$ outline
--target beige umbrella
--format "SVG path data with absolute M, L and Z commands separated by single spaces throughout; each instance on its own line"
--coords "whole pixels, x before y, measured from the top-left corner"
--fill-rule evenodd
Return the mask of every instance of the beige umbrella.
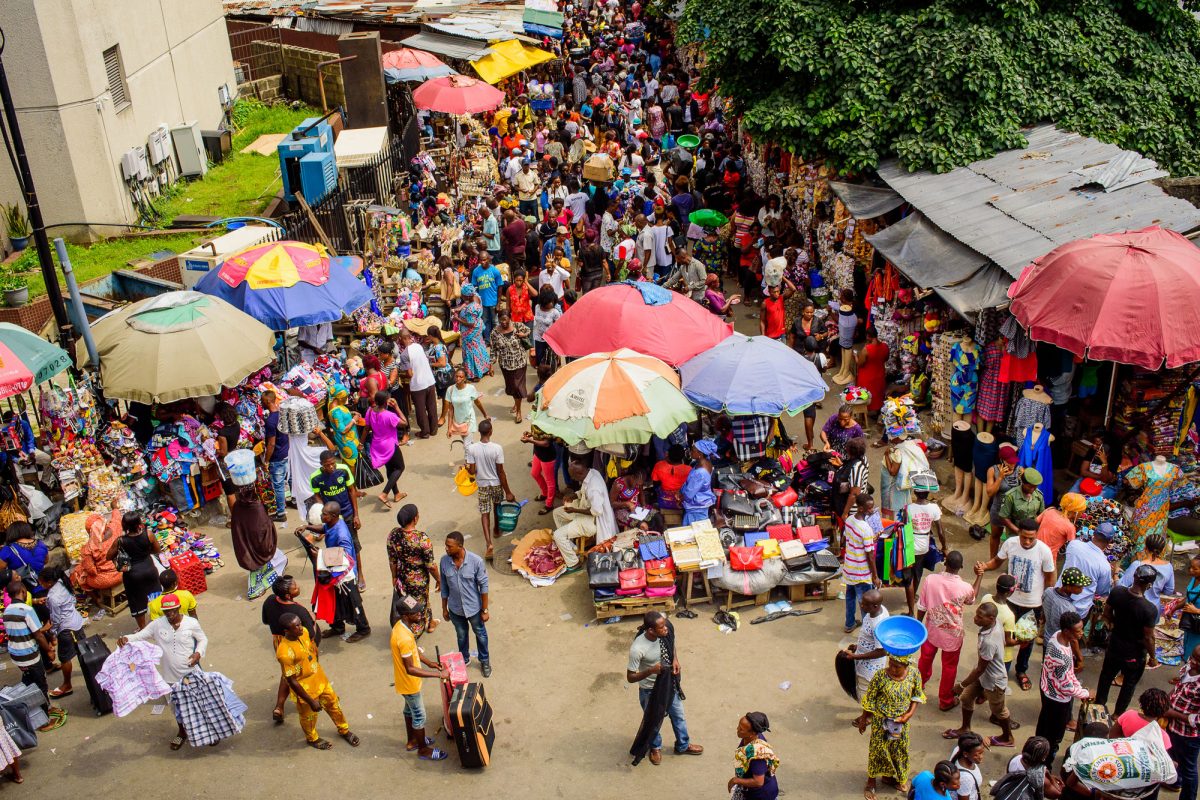
M 192 291 L 174 291 L 140 301 L 111 312 L 91 326 L 100 359 L 101 381 L 106 398 L 149 403 L 167 403 L 186 398 L 217 394 L 223 386 L 235 386 L 252 373 L 273 361 L 275 336 L 269 328 L 219 298 Z

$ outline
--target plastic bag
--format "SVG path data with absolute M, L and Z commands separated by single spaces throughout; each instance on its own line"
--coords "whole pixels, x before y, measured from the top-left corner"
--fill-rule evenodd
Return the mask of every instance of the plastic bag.
M 1063 769 L 1073 772 L 1088 787 L 1126 797 L 1141 797 L 1147 795 L 1160 783 L 1173 783 L 1176 778 L 1176 770 L 1163 743 L 1161 729 L 1157 724 L 1148 724 L 1131 737 L 1120 739 L 1085 738 L 1074 744 L 1069 751 Z
M 1014 637 L 1021 642 L 1033 642 L 1037 635 L 1037 620 L 1034 612 L 1030 611 L 1020 617 L 1015 624 Z

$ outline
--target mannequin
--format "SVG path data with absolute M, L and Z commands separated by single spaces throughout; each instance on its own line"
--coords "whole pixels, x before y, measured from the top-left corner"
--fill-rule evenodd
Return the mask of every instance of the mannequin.
M 1052 424 L 1050 407 L 1052 399 L 1043 389 L 1042 385 L 1036 385 L 1031 389 L 1027 389 L 1023 391 L 1013 410 L 1010 432 L 1019 444 L 1024 440 L 1027 428 L 1035 423 L 1042 423 L 1046 428 Z
M 1052 484 L 1053 466 L 1050 444 L 1055 440 L 1043 423 L 1037 421 L 1025 430 L 1019 451 L 1019 466 L 1024 467 L 1032 467 L 1046 477 L 1039 489 L 1047 506 L 1053 505 L 1053 488 Z
M 831 378 L 836 385 L 848 385 L 854 381 L 856 360 L 853 348 L 854 337 L 857 330 L 858 318 L 854 313 L 852 305 L 844 303 L 838 307 L 838 342 L 840 347 L 841 358 L 839 371 Z
M 1159 477 L 1166 477 L 1171 466 L 1164 456 L 1158 454 L 1151 463 L 1151 467 Z
M 983 348 L 976 406 L 976 420 L 980 430 L 992 432 L 995 426 L 1007 417 L 1010 393 L 1008 385 L 1000 383 L 999 378 L 1000 365 L 1004 349 L 1004 341 L 998 337 Z
M 991 499 L 986 490 L 987 473 L 989 469 L 997 463 L 999 447 L 993 435 L 985 430 L 977 434 L 973 454 L 972 487 L 971 502 L 964 515 L 964 520 L 970 524 L 983 526 L 989 522 L 988 504 Z
M 967 509 L 970 501 L 972 486 L 972 468 L 974 441 L 971 431 L 970 423 L 961 419 L 954 422 L 951 429 L 951 448 L 954 470 L 954 494 L 943 499 L 942 504 L 947 510 L 957 514 Z
M 980 355 L 973 339 L 969 335 L 951 348 L 951 362 L 953 369 L 950 378 L 951 404 L 955 420 L 966 420 L 975 413 L 979 375 L 978 370 Z
M 1140 489 L 1141 493 L 1133 503 L 1130 537 L 1133 541 L 1132 553 L 1141 552 L 1146 536 L 1156 533 L 1163 534 L 1166 527 L 1171 489 L 1184 477 L 1180 468 L 1160 454 L 1152 460 L 1132 468 L 1124 476 L 1125 483 L 1133 489 Z

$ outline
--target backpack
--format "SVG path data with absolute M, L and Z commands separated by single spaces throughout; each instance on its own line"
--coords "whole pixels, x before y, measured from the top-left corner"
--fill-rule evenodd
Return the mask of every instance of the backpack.
M 996 800 L 1044 800 L 1044 790 L 1045 768 L 1040 766 L 1021 772 L 1008 773 L 993 785 L 990 796 Z

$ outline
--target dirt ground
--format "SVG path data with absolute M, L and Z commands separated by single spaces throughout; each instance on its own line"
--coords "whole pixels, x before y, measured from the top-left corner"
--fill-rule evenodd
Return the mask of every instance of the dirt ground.
M 596 623 L 584 573 L 547 588 L 534 588 L 517 576 L 491 572 L 491 620 L 488 624 L 494 674 L 483 682 L 495 712 L 496 739 L 493 765 L 481 771 L 463 771 L 450 742 L 438 736 L 452 757 L 435 765 L 404 752 L 403 701 L 393 692 L 387 621 L 389 599 L 383 542 L 394 521 L 373 499 L 364 497 L 362 519 L 368 588 L 365 599 L 374 634 L 353 646 L 337 640 L 323 644 L 322 660 L 362 746 L 354 749 L 335 737 L 332 723 L 322 715 L 318 730 L 336 743 L 328 753 L 305 748 L 292 705 L 281 727 L 269 719 L 279 673 L 257 602 L 245 600 L 246 575 L 234 560 L 227 529 L 211 529 L 227 565 L 209 577 L 209 591 L 199 597 L 200 621 L 211 642 L 203 668 L 227 673 L 250 708 L 245 732 L 212 748 L 167 749 L 175 726 L 169 709 L 157 716 L 148 704 L 124 719 L 93 717 L 81 678 L 73 695 L 60 702 L 70 713 L 68 725 L 42 736 L 40 746 L 25 758 L 26 786 L 50 791 L 48 796 L 95 795 L 98 781 L 127 796 L 275 798 L 332 787 L 339 796 L 369 796 L 397 791 L 408 797 L 433 797 L 447 792 L 476 797 L 725 797 L 739 716 L 756 709 L 770 717 L 782 790 L 792 797 L 860 798 L 866 764 L 866 739 L 849 726 L 858 709 L 839 689 L 831 663 L 843 637 L 843 601 L 820 602 L 821 614 L 749 626 L 759 609 L 742 609 L 742 628 L 725 635 L 712 623 L 713 606 L 697 606 L 697 620 L 675 620 L 690 735 L 707 749 L 702 757 L 672 757 L 670 723 L 664 725 L 666 755 L 661 766 L 630 766 L 628 750 L 640 719 L 636 689 L 624 679 L 627 652 L 636 623 L 630 617 L 609 626 Z M 440 554 L 445 533 L 456 528 L 468 533 L 468 548 L 483 552 L 475 501 L 455 492 L 444 439 L 416 443 L 406 450 L 407 470 L 401 482 Z M 485 404 L 497 423 L 496 440 L 505 446 L 511 484 L 519 499 L 538 494 L 528 470 L 529 453 L 511 416 L 499 377 L 481 383 Z M 951 750 L 938 734 L 959 722 L 959 713 L 940 714 L 934 702 L 919 710 L 913 722 L 912 769 L 928 769 Z M 1010 707 L 1019 723 L 1018 746 L 1033 730 L 1039 705 L 1038 692 L 1021 692 L 1014 684 Z M 968 564 L 986 556 L 986 547 L 969 539 L 960 520 L 949 521 L 951 546 L 964 550 Z M 117 637 L 134 629 L 132 619 L 124 613 L 88 624 L 114 647 Z M 454 648 L 453 627 L 448 622 L 421 640 L 428 652 Z M 997 779 L 1012 751 L 991 752 L 983 766 L 985 781 Z M 312 576 L 297 547 L 288 552 L 306 597 Z M 520 520 L 518 535 L 549 522 L 530 506 Z M 438 691 L 430 680 L 424 695 L 431 720 L 441 718 Z M 886 604 L 893 613 L 905 608 L 902 588 L 885 591 Z M 964 675 L 975 662 L 974 636 L 970 635 L 958 674 Z M 1172 668 L 1147 673 L 1142 686 L 1165 685 Z M 1083 681 L 1094 687 L 1100 658 L 1089 657 Z M 758 332 L 749 309 L 742 312 L 738 329 Z M 991 736 L 985 710 L 976 716 L 976 730 Z M 17 671 L 7 662 L 0 683 L 13 682 Z M 837 404 L 827 400 L 817 419 L 822 424 Z M 294 545 L 292 534 L 281 532 L 281 546 Z M 799 416 L 788 428 L 802 431 Z

